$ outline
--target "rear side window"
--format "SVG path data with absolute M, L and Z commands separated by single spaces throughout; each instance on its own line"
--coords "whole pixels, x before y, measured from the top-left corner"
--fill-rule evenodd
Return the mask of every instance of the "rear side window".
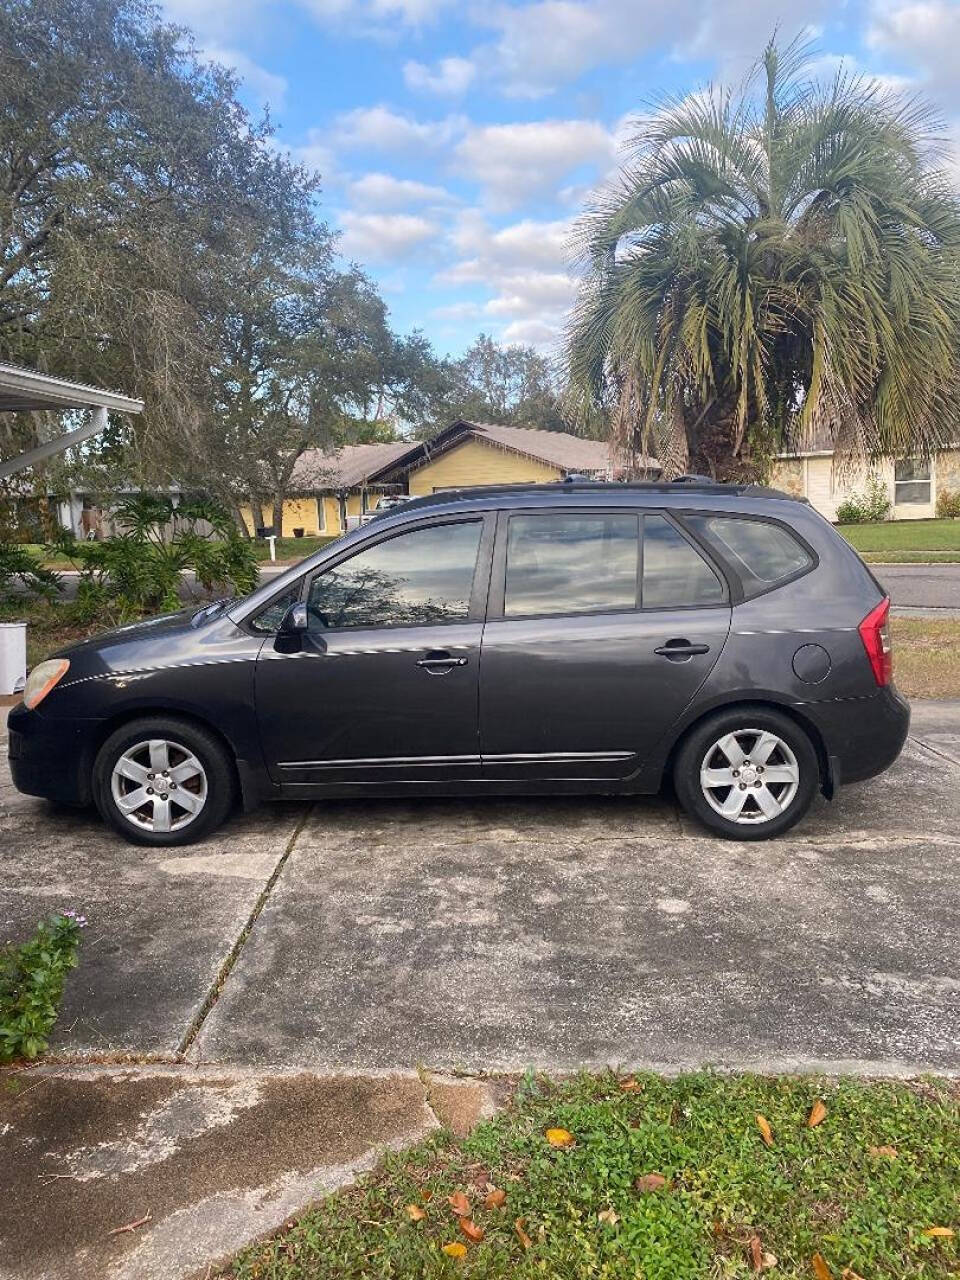
M 644 518 L 642 608 L 660 608 L 714 605 L 723 602 L 725 593 L 720 579 L 696 548 L 663 516 L 649 515 Z
M 761 520 L 713 515 L 688 515 L 687 521 L 739 576 L 745 598 L 750 598 L 808 569 L 814 563 L 809 553 L 789 531 L 780 525 Z
M 516 516 L 510 517 L 507 547 L 504 617 L 552 614 L 572 614 L 611 610 L 627 610 L 636 608 L 639 548 L 637 516 L 632 514 L 567 514 Z

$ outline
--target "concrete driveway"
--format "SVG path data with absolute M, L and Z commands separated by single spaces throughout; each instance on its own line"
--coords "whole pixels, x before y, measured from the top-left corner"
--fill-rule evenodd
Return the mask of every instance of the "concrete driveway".
M 120 1053 L 257 1067 L 462 1069 L 475 1072 L 601 1064 L 684 1066 L 706 1063 L 889 1071 L 960 1070 L 960 703 L 916 707 L 913 736 L 896 767 L 876 781 L 845 789 L 832 805 L 821 804 L 785 839 L 759 845 L 716 842 L 686 824 L 668 799 L 275 805 L 236 822 L 196 850 L 153 852 L 124 845 L 90 815 L 62 812 L 13 792 L 4 762 L 0 776 L 0 939 L 22 938 L 40 917 L 56 908 L 81 907 L 91 920 L 79 970 L 72 976 L 53 1051 L 88 1058 Z

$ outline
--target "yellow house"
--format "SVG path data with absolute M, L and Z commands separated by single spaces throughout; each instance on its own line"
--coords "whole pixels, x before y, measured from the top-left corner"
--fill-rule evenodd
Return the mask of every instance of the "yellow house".
M 566 433 L 470 422 L 460 419 L 427 441 L 346 446 L 333 456 L 310 450 L 297 461 L 290 488 L 293 496 L 284 503 L 280 536 L 291 537 L 301 528 L 304 536 L 336 536 L 353 526 L 365 512 L 374 510 L 384 496 L 402 494 L 418 497 L 447 489 L 516 483 L 544 483 L 561 480 L 571 472 L 605 480 L 613 474 L 607 443 L 584 439 Z M 273 523 L 268 509 L 261 520 L 265 526 Z M 243 514 L 252 531 L 249 509 Z M 655 470 L 657 464 L 648 458 L 648 465 Z

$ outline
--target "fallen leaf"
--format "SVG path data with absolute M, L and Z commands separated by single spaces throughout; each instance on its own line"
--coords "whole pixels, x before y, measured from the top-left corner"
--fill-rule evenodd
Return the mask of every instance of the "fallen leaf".
M 814 1274 L 818 1280 L 833 1280 L 833 1274 L 824 1257 L 818 1252 L 813 1255 L 812 1262 L 812 1266 Z
M 515 1230 L 522 1248 L 527 1251 L 532 1245 L 532 1240 L 524 1230 L 525 1218 L 518 1218 L 515 1222 Z
M 827 1116 L 827 1109 L 822 1100 L 817 1099 L 813 1105 L 807 1119 L 807 1127 L 811 1128 L 818 1127 Z
M 868 1151 L 870 1155 L 892 1159 L 898 1159 L 898 1152 L 895 1147 L 887 1145 L 881 1145 L 879 1146 L 869 1146 Z
M 462 1258 L 466 1256 L 467 1252 L 467 1247 L 462 1243 L 458 1241 L 453 1241 L 442 1246 L 442 1252 L 451 1257 L 456 1258 Z
M 130 1233 L 144 1225 L 151 1220 L 151 1213 L 148 1211 L 143 1217 L 113 1229 L 106 1234 L 110 1237 L 123 1233 Z
M 923 1234 L 929 1237 L 942 1238 L 953 1238 L 954 1234 L 954 1230 L 948 1227 L 940 1226 L 934 1226 L 924 1230 Z
M 767 1270 L 775 1268 L 778 1264 L 778 1259 L 776 1255 L 771 1252 L 764 1252 L 762 1262 L 763 1270 Z
M 484 1200 L 484 1207 L 488 1209 L 495 1209 L 500 1207 L 505 1203 L 506 1197 L 506 1193 L 502 1189 L 492 1188 Z
M 473 1243 L 478 1243 L 484 1239 L 484 1230 L 480 1227 L 469 1217 L 461 1217 L 459 1221 L 460 1228 L 464 1235 Z
M 428 1189 L 423 1189 L 421 1192 L 421 1198 L 424 1203 L 429 1203 L 433 1196 L 432 1190 Z
M 852 1267 L 847 1267 L 841 1274 L 841 1280 L 864 1280 L 864 1278 L 854 1271 Z
M 763 1141 L 768 1147 L 772 1147 L 774 1144 L 771 1128 L 768 1121 L 763 1115 L 758 1113 L 755 1118 L 757 1126 L 760 1132 Z
M 545 1136 L 548 1143 L 553 1147 L 562 1148 L 568 1147 L 574 1144 L 575 1140 L 574 1135 L 567 1130 L 562 1128 L 550 1128 L 546 1130 Z
M 635 1179 L 635 1188 L 642 1193 L 650 1193 L 667 1187 L 667 1181 L 665 1177 L 658 1173 L 651 1173 L 642 1175 Z
M 620 1090 L 629 1092 L 636 1091 L 640 1091 L 644 1088 L 642 1083 L 633 1078 L 624 1079 L 620 1084 Z
M 471 1210 L 470 1202 L 465 1193 L 459 1191 L 448 1197 L 448 1201 L 455 1215 L 459 1217 L 469 1217 Z
M 749 1248 L 751 1263 L 755 1272 L 760 1272 L 763 1268 L 763 1252 L 761 1242 L 758 1236 L 754 1235 L 749 1242 Z
M 597 1216 L 599 1221 L 614 1227 L 619 1221 L 619 1215 L 612 1209 L 606 1209 L 598 1212 Z
M 417 1222 L 425 1219 L 426 1215 L 425 1211 L 418 1205 L 411 1203 L 406 1206 L 406 1212 L 411 1221 Z

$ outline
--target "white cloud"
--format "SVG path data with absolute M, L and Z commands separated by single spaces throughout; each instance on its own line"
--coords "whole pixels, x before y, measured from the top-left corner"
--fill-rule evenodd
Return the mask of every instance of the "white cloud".
M 408 257 L 428 240 L 434 239 L 442 233 L 438 224 L 420 215 L 398 214 L 364 213 L 348 210 L 340 215 L 340 222 L 343 229 L 340 248 L 344 256 L 364 262 L 394 262 Z
M 960 60 L 960 6 L 941 0 L 925 0 L 905 3 L 894 0 L 875 0 L 867 41 L 873 49 L 889 54 L 913 67 L 919 75 L 923 87 L 943 108 L 952 109 L 960 107 L 960 76 L 957 71 Z
M 453 198 L 444 187 L 407 179 L 399 179 L 387 173 L 371 172 L 349 182 L 347 190 L 352 205 L 367 209 L 401 209 L 416 205 L 430 205 L 443 206 L 452 204 Z
M 437 309 L 437 314 L 446 319 L 477 319 L 490 321 L 490 329 L 498 328 L 505 341 L 549 345 L 556 339 L 576 294 L 577 280 L 567 268 L 570 222 L 527 219 L 496 229 L 479 210 L 467 210 L 460 215 L 451 238 L 460 258 L 451 266 L 436 275 L 434 283 L 440 287 L 482 286 L 491 295 L 481 302 L 453 303 Z
M 201 50 L 201 57 L 233 69 L 262 105 L 269 105 L 275 109 L 282 109 L 288 87 L 288 83 L 285 77 L 273 73 L 260 66 L 246 54 L 238 50 L 214 47 L 208 47 Z
M 614 156 L 614 142 L 610 133 L 598 122 L 567 120 L 471 127 L 454 149 L 454 164 L 459 173 L 483 185 L 490 204 L 500 208 L 514 207 L 537 195 L 553 193 L 566 176 L 579 169 L 604 170 Z
M 439 121 L 423 122 L 381 106 L 356 108 L 338 116 L 332 131 L 332 140 L 339 149 L 346 150 L 372 149 L 391 152 L 429 149 L 433 150 L 447 145 L 464 127 L 464 122 L 458 117 L 447 117 Z
M 453 97 L 464 95 L 476 76 L 476 66 L 471 60 L 460 57 L 452 56 L 440 59 L 432 69 L 425 64 L 412 60 L 405 63 L 403 70 L 405 83 L 412 90 Z

